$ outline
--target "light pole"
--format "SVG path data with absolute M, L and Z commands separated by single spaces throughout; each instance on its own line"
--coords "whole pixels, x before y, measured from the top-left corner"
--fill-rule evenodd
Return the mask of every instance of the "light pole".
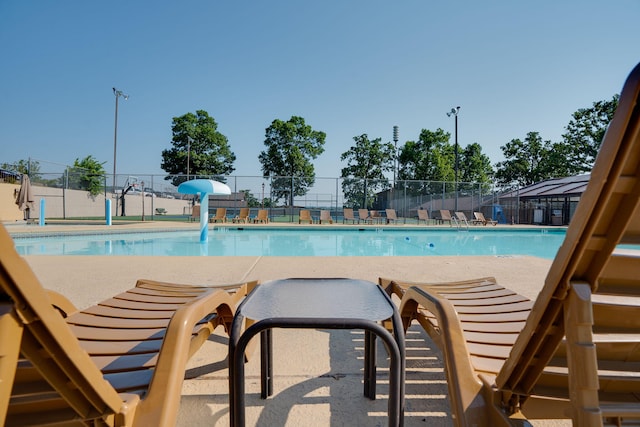
M 187 154 L 187 181 L 189 180 L 190 170 L 190 150 L 191 142 L 194 140 L 189 136 L 187 136 L 187 149 L 188 147 Z
M 398 126 L 393 126 L 394 153 L 393 163 L 393 186 L 391 192 L 392 202 L 395 202 L 395 193 L 397 173 L 397 153 L 398 131 Z M 389 207 L 396 208 L 393 204 Z
M 398 126 L 393 126 L 393 130 L 394 150 L 394 187 L 395 185 L 397 175 L 396 170 L 397 172 L 397 161 L 398 157 L 397 152 L 397 143 L 399 139 L 398 136 Z
M 458 211 L 458 172 L 459 168 L 458 139 L 458 114 L 460 110 L 460 106 L 455 107 L 457 108 L 452 108 L 451 111 L 446 113 L 449 118 L 452 114 L 455 118 L 455 147 L 454 151 L 455 155 L 455 166 L 454 164 L 455 172 L 455 177 L 454 181 L 455 191 L 455 211 Z
M 115 115 L 114 138 L 114 148 L 113 171 L 113 186 L 112 190 L 115 195 L 116 191 L 116 176 L 117 142 L 117 136 L 118 114 L 118 101 L 121 96 L 126 100 L 128 99 L 129 95 L 124 94 L 121 90 L 117 90 L 114 86 L 113 88 L 113 92 L 115 96 Z M 116 211 L 117 213 L 117 206 Z

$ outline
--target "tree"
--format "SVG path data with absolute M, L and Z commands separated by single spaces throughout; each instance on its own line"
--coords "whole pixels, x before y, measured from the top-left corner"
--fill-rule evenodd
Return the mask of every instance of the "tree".
M 591 108 L 583 108 L 573 113 L 571 120 L 566 128 L 566 133 L 562 136 L 565 147 L 563 149 L 566 162 L 567 175 L 573 175 L 590 171 L 594 163 L 604 135 L 617 107 L 619 100 L 619 95 L 614 95 L 611 100 L 594 102 Z
M 244 200 L 247 204 L 248 207 L 260 207 L 260 201 L 252 194 L 250 190 L 246 189 L 238 191 L 244 194 Z
M 276 200 L 281 199 L 288 200 L 290 206 L 293 206 L 294 196 L 303 196 L 315 182 L 315 170 L 311 161 L 323 153 L 326 135 L 324 132 L 313 130 L 302 117 L 293 116 L 285 122 L 276 118 L 266 130 L 264 145 L 268 148 L 260 153 L 259 157 L 264 177 L 272 177 L 272 195 Z
M 550 141 L 543 141 L 538 132 L 529 132 L 524 141 L 515 138 L 505 145 L 500 147 L 506 160 L 497 164 L 496 178 L 502 183 L 506 184 L 516 181 L 521 185 L 529 185 L 554 176 L 554 172 L 550 166 L 549 155 L 553 146 Z
M 388 185 L 384 173 L 393 169 L 394 153 L 394 146 L 390 143 L 382 143 L 380 138 L 369 140 L 368 135 L 364 134 L 353 138 L 356 144 L 341 155 L 340 160 L 347 161 L 347 166 L 341 170 L 342 184 L 345 200 L 344 206 L 368 208 L 373 201 L 376 192 Z
M 459 165 L 461 174 L 460 175 L 460 182 L 465 183 L 482 184 L 486 184 L 490 183 L 494 175 L 493 167 L 488 156 L 482 153 L 482 147 L 477 143 L 472 143 L 465 147 L 460 154 Z
M 81 160 L 76 158 L 72 167 L 68 169 L 68 188 L 73 189 L 87 190 L 92 196 L 96 196 L 104 191 L 105 179 L 105 171 L 103 166 L 106 162 L 101 163 L 91 155 L 90 155 Z
M 195 177 L 199 176 L 212 177 L 224 182 L 224 176 L 232 173 L 235 169 L 233 164 L 236 159 L 235 155 L 231 150 L 226 136 L 217 131 L 218 126 L 214 118 L 209 116 L 205 110 L 197 110 L 195 114 L 187 113 L 182 116 L 173 118 L 172 125 L 172 148 L 163 150 L 161 168 L 169 174 L 164 180 L 171 180 L 173 185 L 178 185 L 187 179 L 186 174 L 189 173 L 189 177 Z
M 26 160 L 22 159 L 12 164 L 4 163 L 0 164 L 0 168 L 7 170 L 29 175 L 30 180 L 32 183 L 36 182 L 40 182 L 42 179 L 40 173 L 40 166 L 39 162 L 30 159 Z
M 418 141 L 407 141 L 402 148 L 398 158 L 399 166 L 399 180 L 409 180 L 405 187 L 410 194 L 420 194 L 438 192 L 442 191 L 442 181 L 452 183 L 455 177 L 455 155 L 454 148 L 449 142 L 450 134 L 439 128 L 435 131 L 422 129 Z M 447 191 L 453 191 L 452 186 Z

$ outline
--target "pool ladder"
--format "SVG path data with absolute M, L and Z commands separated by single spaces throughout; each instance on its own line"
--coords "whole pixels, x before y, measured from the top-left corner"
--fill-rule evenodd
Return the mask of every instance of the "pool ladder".
M 455 215 L 451 217 L 453 218 L 452 219 L 456 225 L 458 231 L 468 231 L 469 229 L 469 224 L 467 220 L 459 220 Z

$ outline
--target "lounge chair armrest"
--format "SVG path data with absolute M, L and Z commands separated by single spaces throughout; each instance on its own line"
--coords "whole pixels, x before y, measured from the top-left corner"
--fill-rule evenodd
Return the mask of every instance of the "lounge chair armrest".
M 212 289 L 187 305 L 177 310 L 170 320 L 159 355 L 155 371 L 149 387 L 147 396 L 140 404 L 136 412 L 137 421 L 144 419 L 144 425 L 167 426 L 173 426 L 180 401 L 181 392 L 186 366 L 190 356 L 190 344 L 192 332 L 195 326 L 199 321 L 215 311 L 235 311 L 234 302 L 231 295 L 223 290 Z
M 61 294 L 55 291 L 46 289 L 45 291 L 53 307 L 57 309 L 65 318 L 72 314 L 76 313 L 78 310 L 75 306 L 71 301 Z
M 434 293 L 429 292 L 416 286 L 412 286 L 406 290 L 400 306 L 400 312 L 405 329 L 409 327 L 411 321 L 415 318 L 420 306 L 433 314 L 437 320 L 437 328 L 431 327 L 426 330 L 439 346 L 447 362 L 445 366 L 446 374 L 449 385 L 451 404 L 457 407 L 456 413 L 463 418 L 468 416 L 472 418 L 457 420 L 462 425 L 471 425 L 470 420 L 475 418 L 473 414 L 477 409 L 478 399 L 482 399 L 481 395 L 482 385 L 471 364 L 469 352 L 466 344 L 463 331 L 454 307 L 450 302 Z

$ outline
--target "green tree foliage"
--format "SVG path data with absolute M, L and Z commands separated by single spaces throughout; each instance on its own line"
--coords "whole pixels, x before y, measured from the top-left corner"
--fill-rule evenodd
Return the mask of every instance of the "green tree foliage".
M 195 114 L 187 113 L 182 116 L 173 118 L 172 125 L 172 148 L 163 150 L 161 168 L 172 176 L 165 177 L 166 180 L 171 180 L 173 185 L 178 185 L 186 180 L 187 168 L 187 160 L 189 160 L 189 178 L 200 177 L 210 177 L 224 182 L 224 176 L 232 173 L 235 169 L 233 164 L 236 159 L 235 155 L 231 150 L 226 136 L 217 131 L 218 124 L 205 110 L 197 110 Z
M 342 185 L 346 207 L 361 208 L 367 208 L 371 206 L 376 192 L 389 187 L 388 182 L 385 177 L 384 173 L 393 170 L 394 152 L 394 146 L 390 143 L 382 143 L 380 137 L 370 141 L 367 134 L 354 137 L 355 145 L 341 155 L 340 161 L 347 161 L 347 166 L 341 169 Z
M 422 129 L 418 141 L 407 141 L 400 151 L 399 158 L 399 178 L 403 180 L 416 180 L 453 181 L 454 177 L 454 148 L 449 144 L 450 134 L 439 128 L 435 132 L 430 130 Z
M 288 200 L 289 205 L 293 205 L 294 196 L 303 196 L 315 182 L 315 171 L 312 161 L 324 152 L 326 133 L 313 130 L 311 126 L 307 125 L 302 117 L 292 116 L 287 122 L 275 119 L 266 130 L 264 143 L 266 150 L 261 152 L 259 157 L 264 177 L 272 177 L 272 195 L 276 200 L 281 199 Z
M 87 190 L 92 196 L 96 196 L 104 191 L 105 179 L 105 171 L 103 166 L 106 162 L 101 163 L 91 155 L 90 155 L 81 160 L 76 158 L 72 167 L 68 169 L 68 188 L 72 189 Z
M 459 179 L 462 189 L 468 183 L 475 186 L 474 184 L 487 184 L 491 182 L 494 175 L 494 171 L 488 156 L 482 153 L 482 147 L 477 143 L 473 143 L 466 146 L 459 154 Z
M 40 173 L 40 165 L 38 161 L 21 159 L 14 163 L 13 164 L 5 163 L 0 164 L 0 168 L 11 171 L 29 175 L 31 183 L 38 182 L 42 179 Z
M 566 175 L 574 175 L 590 171 L 593 165 L 605 133 L 608 126 L 613 117 L 614 113 L 619 101 L 619 95 L 614 95 L 611 100 L 594 102 L 592 107 L 580 109 L 573 113 L 571 120 L 566 128 L 566 132 L 563 136 L 563 146 L 560 158 L 566 160 Z
M 553 177 L 553 171 L 549 164 L 549 154 L 553 146 L 550 141 L 543 141 L 538 132 L 529 132 L 524 140 L 514 139 L 505 145 L 500 147 L 506 160 L 497 164 L 496 178 L 502 183 L 518 182 L 521 185 L 529 185 L 545 179 Z
M 252 194 L 250 190 L 246 189 L 238 191 L 244 194 L 244 199 L 246 202 L 248 207 L 260 207 L 260 201 Z

